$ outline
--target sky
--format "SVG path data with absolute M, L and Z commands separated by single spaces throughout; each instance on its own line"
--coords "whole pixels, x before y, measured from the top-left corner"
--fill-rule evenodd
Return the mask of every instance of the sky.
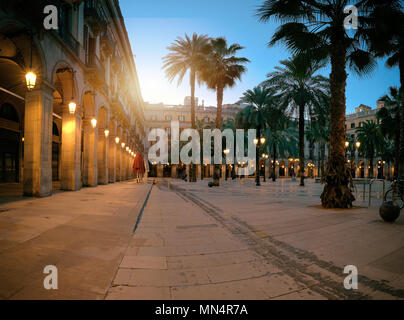
M 274 67 L 279 65 L 279 61 L 289 58 L 291 54 L 281 44 L 271 47 L 266 46 L 279 24 L 276 22 L 260 23 L 255 15 L 256 8 L 265 0 L 206 0 L 202 1 L 190 0 L 119 0 L 134 55 L 144 101 L 152 103 L 183 104 L 185 96 L 190 96 L 189 77 L 184 78 L 183 82 L 179 87 L 177 81 L 169 82 L 162 67 L 162 59 L 168 52 L 167 47 L 178 37 L 184 37 L 185 32 L 189 35 L 195 32 L 199 34 L 206 34 L 211 37 L 223 36 L 231 43 L 238 43 L 246 48 L 238 52 L 240 56 L 248 58 L 251 62 L 247 64 L 248 70 L 234 88 L 226 89 L 224 93 L 224 104 L 236 103 L 246 90 L 250 89 L 265 80 L 268 73 L 274 71 Z M 378 68 L 370 75 L 360 77 L 349 71 L 346 94 L 347 98 L 347 113 L 352 113 L 357 106 L 364 104 L 374 108 L 378 99 L 387 93 L 388 86 L 399 86 L 399 73 L 398 68 L 389 69 L 385 67 L 385 60 L 379 60 Z M 204 99 L 205 106 L 216 106 L 216 93 L 203 86 L 196 88 L 196 95 L 201 103 Z M 329 77 L 330 70 L 328 66 L 319 73 Z

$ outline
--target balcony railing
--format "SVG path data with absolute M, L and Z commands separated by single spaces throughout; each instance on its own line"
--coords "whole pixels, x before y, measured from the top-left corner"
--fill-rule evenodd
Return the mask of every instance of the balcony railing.
M 84 12 L 85 18 L 87 21 L 97 32 L 106 29 L 107 21 L 106 23 L 107 20 L 97 0 L 89 0 L 85 1 L 85 7 Z
M 87 66 L 93 74 L 94 76 L 94 80 L 96 80 L 100 85 L 104 85 L 105 83 L 105 69 L 103 65 L 95 53 L 89 53 L 86 57 L 86 64 Z

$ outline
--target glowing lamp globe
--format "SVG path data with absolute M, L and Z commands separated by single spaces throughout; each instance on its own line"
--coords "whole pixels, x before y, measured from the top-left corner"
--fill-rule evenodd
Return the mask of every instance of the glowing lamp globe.
M 27 88 L 30 91 L 34 89 L 36 83 L 36 79 L 37 77 L 35 73 L 31 71 L 25 75 L 25 76 Z

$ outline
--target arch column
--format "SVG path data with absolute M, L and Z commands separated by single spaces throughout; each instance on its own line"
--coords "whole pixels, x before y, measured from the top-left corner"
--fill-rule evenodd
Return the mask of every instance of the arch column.
M 81 187 L 81 125 L 81 116 L 77 111 L 72 116 L 68 111 L 67 106 L 64 106 L 62 120 L 62 134 L 61 179 L 61 189 L 71 191 L 79 190 Z
M 115 130 L 116 126 L 114 121 L 109 122 L 112 124 L 112 123 L 115 125 L 111 126 L 109 140 L 108 164 L 108 177 L 109 183 L 115 183 L 116 181 L 116 161 L 117 155 L 116 157 L 117 149 L 117 145 L 115 139 L 117 136 L 117 131 Z M 114 128 L 114 130 L 111 129 Z
M 98 133 L 98 129 L 92 127 L 90 119 L 86 119 L 83 121 L 84 131 L 84 139 L 83 160 L 84 164 L 83 181 L 85 186 L 93 187 L 97 186 L 98 176 L 97 161 Z
M 51 152 L 52 140 L 52 127 L 53 93 L 53 89 L 44 82 L 41 88 L 26 93 L 25 108 L 24 135 L 24 163 L 23 186 L 23 191 L 24 195 L 42 197 L 52 195 L 52 156 Z
M 178 165 L 174 164 L 171 166 L 171 178 L 176 178 L 177 166 Z
M 108 184 L 109 180 L 108 173 L 109 175 L 108 163 L 109 139 L 110 138 L 105 136 L 105 128 L 100 128 L 98 131 L 98 156 L 97 160 L 98 172 L 98 184 Z
M 122 158 L 122 149 L 121 144 L 123 141 L 122 134 L 122 130 L 123 129 L 119 128 L 117 130 L 117 135 L 120 139 L 119 143 L 116 146 L 116 177 L 115 181 L 121 181 L 121 176 Z

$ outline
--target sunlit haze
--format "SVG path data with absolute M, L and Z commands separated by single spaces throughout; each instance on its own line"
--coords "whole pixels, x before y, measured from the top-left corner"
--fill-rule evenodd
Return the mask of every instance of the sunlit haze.
M 121 0 L 120 4 L 132 46 L 139 75 L 143 97 L 145 101 L 154 103 L 183 104 L 185 96 L 190 95 L 189 79 L 187 76 L 178 88 L 177 82 L 169 83 L 162 69 L 162 57 L 168 53 L 166 48 L 179 36 L 183 37 L 185 33 L 207 34 L 212 37 L 223 36 L 231 43 L 236 42 L 245 47 L 239 54 L 252 61 L 247 65 L 248 71 L 234 88 L 227 89 L 224 94 L 224 103 L 234 103 L 241 97 L 244 91 L 257 85 L 266 78 L 266 74 L 272 71 L 279 61 L 289 57 L 289 52 L 281 46 L 268 48 L 267 43 L 277 27 L 276 23 L 260 23 L 254 15 L 257 7 L 261 4 L 263 0 L 222 0 L 218 1 L 208 0 L 202 2 L 181 0 L 174 1 L 156 0 L 151 1 L 141 0 Z M 379 61 L 379 67 L 370 75 L 364 78 L 360 78 L 350 72 L 347 87 L 347 112 L 352 112 L 357 105 L 364 104 L 375 108 L 377 99 L 386 93 L 388 86 L 398 86 L 399 80 L 398 68 L 388 69 L 384 66 L 384 61 Z M 216 105 L 216 94 L 204 86 L 195 88 L 200 102 L 205 101 L 205 105 Z M 328 67 L 321 72 L 325 75 L 330 75 Z

